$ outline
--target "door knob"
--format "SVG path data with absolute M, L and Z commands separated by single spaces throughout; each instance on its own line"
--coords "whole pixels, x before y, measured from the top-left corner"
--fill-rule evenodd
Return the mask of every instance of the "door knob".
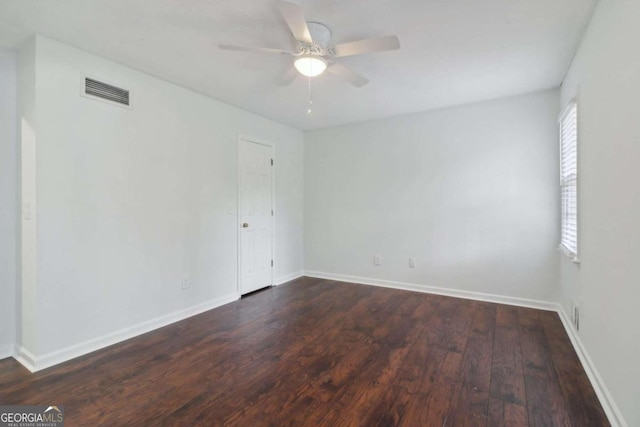
M 245 222 L 245 223 L 242 224 L 243 229 L 244 228 L 248 228 L 249 224 Z

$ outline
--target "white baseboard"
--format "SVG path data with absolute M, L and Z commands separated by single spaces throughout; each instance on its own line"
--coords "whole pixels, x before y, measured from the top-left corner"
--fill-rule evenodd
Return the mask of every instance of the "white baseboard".
M 447 296 L 502 304 L 532 308 L 550 311 L 557 311 L 557 303 L 538 300 L 504 296 L 492 294 L 460 290 L 431 286 L 425 285 L 368 278 L 338 274 L 313 271 L 305 271 L 304 275 L 310 277 L 355 283 L 397 289 L 414 291 Z
M 572 323 L 561 305 L 557 304 L 557 311 L 565 329 L 589 379 L 610 422 L 613 427 L 627 427 L 628 425 L 625 420 L 602 379 Z
M 301 277 L 304 275 L 302 271 L 298 271 L 287 275 L 282 276 L 276 279 L 275 278 L 274 285 L 277 286 L 283 284 Z
M 38 371 L 67 361 L 154 330 L 218 307 L 234 301 L 240 297 L 236 294 L 218 298 L 138 324 L 103 336 L 80 343 L 63 349 L 40 356 L 36 356 L 23 347 L 17 347 L 13 357 L 32 372 Z
M 10 345 L 6 345 L 0 346 L 0 360 L 11 357 L 14 355 L 14 345 L 12 344 L 8 344 Z
M 33 354 L 23 347 L 19 345 L 15 345 L 15 352 L 12 357 L 16 360 L 31 372 L 35 372 L 39 369 L 36 369 L 36 358 Z

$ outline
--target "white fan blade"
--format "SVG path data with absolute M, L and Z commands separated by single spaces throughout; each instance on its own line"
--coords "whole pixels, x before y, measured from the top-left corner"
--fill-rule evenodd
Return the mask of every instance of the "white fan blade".
M 278 4 L 281 13 L 295 39 L 302 42 L 309 44 L 313 43 L 302 9 L 299 5 L 291 2 L 280 0 Z
M 367 84 L 369 81 L 365 78 L 346 67 L 342 65 L 337 63 L 333 63 L 327 67 L 327 72 L 328 72 L 345 80 L 357 87 L 361 87 Z
M 225 50 L 240 51 L 244 51 L 256 53 L 277 54 L 285 54 L 290 52 L 282 49 L 259 47 L 250 47 L 230 45 L 222 44 L 217 45 L 222 49 Z
M 279 86 L 287 86 L 291 84 L 296 78 L 299 74 L 296 68 L 295 67 L 291 67 L 283 76 L 278 79 L 277 84 Z
M 376 39 L 368 39 L 340 44 L 333 47 L 334 56 L 339 57 L 350 56 L 383 51 L 396 50 L 400 48 L 399 38 L 394 35 Z

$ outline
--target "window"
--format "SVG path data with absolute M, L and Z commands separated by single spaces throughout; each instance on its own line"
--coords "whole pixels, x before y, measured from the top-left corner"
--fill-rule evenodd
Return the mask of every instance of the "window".
M 566 108 L 560 119 L 560 174 L 561 196 L 561 234 L 560 249 L 576 263 L 578 259 L 578 236 L 577 229 L 578 225 L 577 210 L 577 141 L 578 137 L 577 120 L 577 104 L 573 100 Z

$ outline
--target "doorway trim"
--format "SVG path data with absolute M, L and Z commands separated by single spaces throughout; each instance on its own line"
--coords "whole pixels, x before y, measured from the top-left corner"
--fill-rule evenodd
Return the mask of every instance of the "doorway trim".
M 268 141 L 239 133 L 237 136 L 236 149 L 237 163 L 236 161 L 237 173 L 237 183 L 236 187 L 237 209 L 236 221 L 237 237 L 237 293 L 238 297 L 242 297 L 242 246 L 241 225 L 242 221 L 241 216 L 241 208 L 240 204 L 241 200 L 241 170 L 240 165 L 241 157 L 241 142 L 245 141 L 270 147 L 273 164 L 271 168 L 271 206 L 273 213 L 271 217 L 271 259 L 273 263 L 270 274 L 270 287 L 274 287 L 274 273 L 276 260 L 275 253 L 276 241 L 275 243 L 276 229 L 275 219 L 277 213 L 275 207 L 275 193 L 276 189 L 275 180 L 276 154 L 274 144 Z

